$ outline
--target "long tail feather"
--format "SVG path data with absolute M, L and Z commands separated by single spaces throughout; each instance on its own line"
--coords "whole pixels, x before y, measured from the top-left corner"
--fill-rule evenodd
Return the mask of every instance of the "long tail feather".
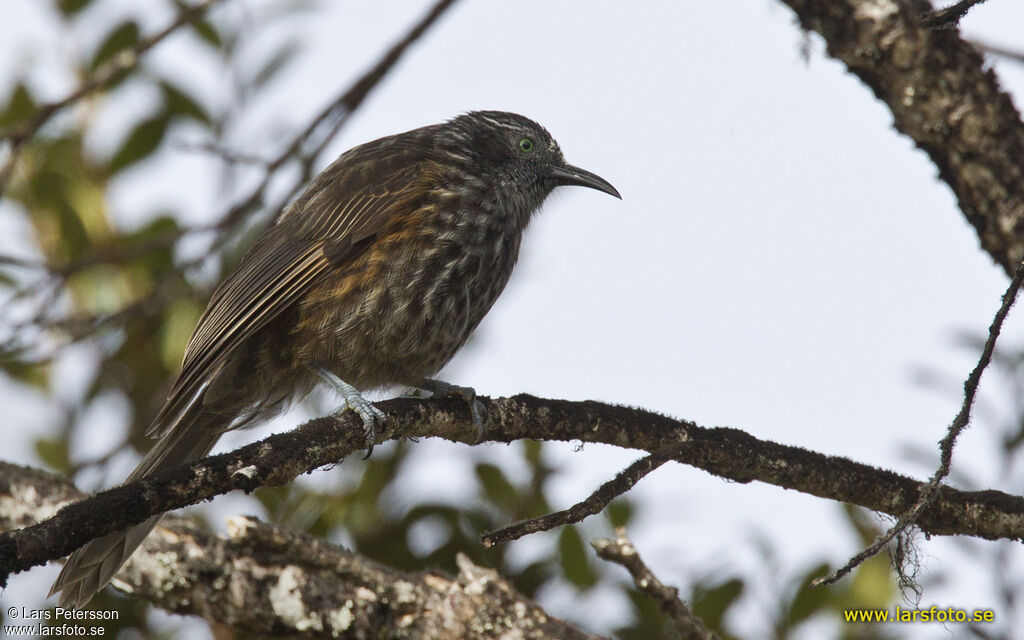
M 126 530 L 112 533 L 89 542 L 72 554 L 52 587 L 49 596 L 61 591 L 59 602 L 61 607 L 81 608 L 110 581 L 159 521 L 160 516 L 156 516 Z M 130 482 L 175 465 L 196 460 L 208 454 L 226 426 L 225 417 L 205 412 L 197 406 L 190 416 L 185 416 L 149 451 L 125 482 Z

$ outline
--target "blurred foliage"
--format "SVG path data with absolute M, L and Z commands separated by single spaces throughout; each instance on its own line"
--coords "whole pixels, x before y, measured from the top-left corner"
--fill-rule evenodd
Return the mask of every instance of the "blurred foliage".
M 723 640 L 746 638 L 781 640 L 812 637 L 823 628 L 832 630 L 825 636 L 845 640 L 883 640 L 896 637 L 881 625 L 843 623 L 843 610 L 855 608 L 887 609 L 892 607 L 897 598 L 897 590 L 886 558 L 877 556 L 856 570 L 852 577 L 830 587 L 810 588 L 811 581 L 837 568 L 824 562 L 808 561 L 806 568 L 795 575 L 786 575 L 779 567 L 779 561 L 772 547 L 762 539 L 753 546 L 760 550 L 759 572 L 743 575 L 714 570 L 694 580 L 680 589 L 680 595 L 697 617 Z M 650 638 L 678 638 L 670 621 L 659 609 L 656 602 L 631 588 L 626 588 L 636 617 L 632 625 L 616 629 L 614 636 L 623 640 L 640 640 Z M 860 533 L 862 545 L 870 542 L 882 529 L 865 524 L 869 516 L 860 508 L 844 507 L 843 514 L 852 529 Z M 740 629 L 749 629 L 751 619 L 759 620 L 757 634 L 741 633 Z M 765 581 L 769 584 L 766 600 L 763 592 Z M 751 607 L 751 597 L 759 601 Z M 660 580 L 671 583 L 662 575 Z
M 96 400 L 113 392 L 126 400 L 134 419 L 129 443 L 140 452 L 151 444 L 142 435 L 143 426 L 155 414 L 180 363 L 185 344 L 209 293 L 187 280 L 175 258 L 175 240 L 181 236 L 180 211 L 142 212 L 149 221 L 134 229 L 120 229 L 111 216 L 107 193 L 113 180 L 136 180 L 125 170 L 152 160 L 170 148 L 169 137 L 181 123 L 199 124 L 213 139 L 223 125 L 211 109 L 171 78 L 164 78 L 143 63 L 103 90 L 88 95 L 72 110 L 49 123 L 23 146 L 12 179 L 2 197 L 25 217 L 41 268 L 28 268 L 12 263 L 0 263 L 0 294 L 6 301 L 0 313 L 9 340 L 0 347 L 0 369 L 11 380 L 50 392 L 61 411 L 59 424 L 35 441 L 38 463 L 60 473 L 75 473 L 70 443 L 80 433 L 82 416 Z M 125 135 L 107 158 L 89 152 L 84 142 L 115 93 L 146 87 L 156 88 L 162 99 L 136 122 L 121 121 Z M 70 405 L 56 401 L 60 390 L 52 389 L 51 364 L 60 354 L 60 346 L 86 342 L 100 352 L 81 397 Z M 64 62 L 81 80 L 140 40 L 141 29 L 133 19 L 107 22 L 95 48 Z M 0 99 L 0 131 L 16 131 L 49 99 L 36 94 L 32 68 L 27 67 Z M 151 621 L 153 611 L 144 601 L 124 598 L 105 590 L 89 606 L 119 612 L 118 630 L 148 637 L 167 637 L 176 633 L 156 630 Z M 73 34 L 79 20 L 96 19 L 90 13 L 111 11 L 90 0 L 57 0 L 53 29 Z M 194 26 L 202 46 L 226 69 L 232 62 L 218 24 L 203 22 Z M 27 318 L 13 319 L 8 315 L 19 303 L 34 312 Z M 26 340 L 16 330 L 41 328 Z M 181 61 L 183 68 L 200 62 Z
M 986 466 L 979 469 L 967 469 L 956 464 L 956 453 L 950 483 L 969 490 L 998 489 L 1019 495 L 1024 484 L 1024 375 L 1024 344 L 1011 344 L 1005 332 L 993 354 L 992 362 L 987 370 L 974 407 L 971 432 L 961 437 L 961 443 L 966 437 L 984 439 L 991 453 Z M 1018 541 L 985 542 L 967 537 L 956 537 L 954 541 L 965 561 L 987 580 L 995 599 L 966 604 L 995 610 L 997 624 L 964 625 L 956 630 L 964 637 L 985 640 L 1016 640 L 1024 626 L 1024 583 Z M 934 370 L 922 369 L 917 372 L 918 383 L 943 396 L 959 399 L 962 394 L 962 380 Z M 968 332 L 954 334 L 954 346 L 973 358 L 981 352 L 988 335 Z M 929 468 L 935 467 L 937 456 L 935 449 L 915 443 L 907 446 L 904 456 Z M 929 567 L 929 586 L 964 580 L 960 575 L 946 575 L 946 570 Z
M 29 321 L 46 328 L 34 337 L 42 345 L 88 342 L 99 354 L 82 398 L 62 408 L 62 418 L 50 434 L 35 441 L 38 463 L 60 473 L 76 474 L 70 442 L 81 431 L 82 417 L 97 399 L 114 393 L 127 402 L 133 426 L 124 445 L 141 452 L 150 444 L 141 434 L 161 404 L 210 290 L 191 280 L 176 259 L 176 241 L 183 232 L 180 210 L 148 212 L 149 222 L 133 230 L 120 229 L 111 216 L 108 194 L 112 181 L 136 180 L 130 170 L 172 150 L 174 131 L 184 122 L 217 140 L 233 110 L 216 109 L 143 62 L 104 91 L 88 96 L 72 116 L 45 128 L 26 145 L 5 197 L 23 212 L 34 235 L 35 252 L 48 275 L 44 284 L 22 267 L 0 262 L 0 293 L 18 301 L 41 295 L 40 313 Z M 586 541 L 632 523 L 637 509 L 628 497 L 615 500 L 603 515 L 545 536 L 544 551 L 527 563 L 510 561 L 510 545 L 484 548 L 478 535 L 513 521 L 539 516 L 566 505 L 551 505 L 546 498 L 553 470 L 545 464 L 542 444 L 526 441 L 508 449 L 528 472 L 512 479 L 500 465 L 476 463 L 473 497 L 459 504 L 437 501 L 396 508 L 391 494 L 417 448 L 408 444 L 378 448 L 371 460 L 345 462 L 345 481 L 325 491 L 299 483 L 256 491 L 255 496 L 271 519 L 334 541 L 343 540 L 365 556 L 403 570 L 440 569 L 454 574 L 458 552 L 507 576 L 526 596 L 537 597 L 545 587 L 560 583 L 583 597 L 614 591 L 632 607 L 633 618 L 615 631 L 616 637 L 631 640 L 677 637 L 655 602 L 637 592 L 619 567 L 597 562 Z M 738 638 L 739 616 L 759 615 L 775 639 L 795 637 L 810 622 L 830 621 L 839 638 L 888 638 L 881 628 L 839 625 L 841 610 L 854 606 L 887 607 L 898 596 L 885 559 L 870 560 L 849 580 L 833 588 L 808 589 L 809 581 L 829 569 L 825 563 L 811 560 L 802 574 L 784 577 L 772 569 L 775 560 L 766 551 L 763 575 L 705 575 L 685 584 L 675 575 L 660 575 L 667 584 L 676 584 L 693 610 L 723 638 Z M 251 98 L 263 91 L 300 51 L 296 39 L 284 41 L 270 56 L 244 69 L 236 68 L 241 29 L 253 27 L 202 19 L 188 27 L 207 54 L 180 61 L 183 66 L 217 63 L 241 78 L 238 95 Z M 123 137 L 108 158 L 91 156 L 83 142 L 95 125 L 106 98 L 129 87 L 148 87 L 162 97 L 154 110 L 122 125 Z M 14 339 L 0 348 L 0 367 L 9 379 L 58 396 L 49 379 L 52 354 Z M 127 637 L 168 637 L 177 634 L 176 621 L 153 627 L 151 609 L 143 602 L 106 591 L 92 601 L 91 608 L 119 611 L 118 630 Z M 143 33 L 133 19 L 109 22 L 95 49 L 67 62 L 82 78 L 139 41 Z M 18 126 L 35 113 L 41 103 L 27 70 L 0 99 L 0 130 Z M 56 0 L 56 29 L 69 31 L 95 8 L 93 0 Z M 851 530 L 866 542 L 876 531 L 858 512 L 846 510 Z M 767 608 L 752 595 L 765 580 L 776 584 L 775 599 Z M 585 610 L 556 613 L 588 627 Z M 306 10 L 303 4 L 281 3 L 279 12 Z M 230 246 L 224 261 L 229 267 L 238 252 Z
M 133 20 L 128 20 L 118 25 L 109 32 L 93 56 L 88 68 L 88 72 L 94 72 L 104 64 L 108 62 L 117 54 L 136 46 L 140 39 L 140 30 L 138 24 Z

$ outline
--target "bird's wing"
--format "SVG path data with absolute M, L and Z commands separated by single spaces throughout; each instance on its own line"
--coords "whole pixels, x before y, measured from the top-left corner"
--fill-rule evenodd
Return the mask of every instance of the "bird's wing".
M 260 238 L 237 267 L 215 291 L 186 348 L 183 367 L 161 411 L 146 433 L 157 438 L 171 430 L 186 411 L 202 398 L 203 392 L 232 351 L 292 304 L 330 267 L 351 257 L 398 211 L 414 209 L 423 192 L 423 178 L 428 166 L 420 145 L 383 139 L 370 149 L 366 144 L 343 155 L 314 180 L 307 189 Z

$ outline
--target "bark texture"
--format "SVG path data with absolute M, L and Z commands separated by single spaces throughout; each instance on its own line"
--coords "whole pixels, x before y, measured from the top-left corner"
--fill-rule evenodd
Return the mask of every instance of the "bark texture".
M 113 584 L 122 591 L 143 597 L 168 611 L 196 615 L 234 629 L 272 637 L 287 636 L 414 639 L 453 638 L 479 639 L 501 637 L 529 639 L 555 638 L 580 639 L 598 638 L 550 616 L 534 602 L 521 595 L 493 570 L 477 566 L 464 556 L 457 558 L 459 573 L 455 577 L 433 572 L 411 574 L 397 571 L 318 539 L 243 516 L 229 518 L 227 539 L 214 536 L 181 518 L 166 517 L 118 575 Z M 30 468 L 0 463 L 0 529 L 24 527 L 53 514 L 63 505 L 83 497 L 69 482 Z
M 930 157 L 957 198 L 961 210 L 976 231 L 983 249 L 1011 275 L 1024 256 L 1024 125 L 1010 97 L 1001 88 L 994 72 L 986 66 L 982 53 L 961 38 L 956 28 L 930 28 L 924 19 L 934 7 L 926 0 L 781 0 L 795 12 L 802 27 L 823 36 L 829 55 L 844 63 L 892 112 L 895 128 L 912 139 Z
M 511 398 L 481 399 L 487 407 L 483 441 L 504 442 L 529 439 L 602 443 L 662 454 L 671 447 L 671 459 L 740 483 L 756 480 L 898 516 L 913 508 L 927 483 L 847 459 L 758 439 L 735 428 L 707 428 L 644 410 L 590 401 L 576 402 L 519 395 Z M 231 452 L 177 467 L 64 507 L 55 517 L 27 528 L 0 534 L 0 578 L 66 555 L 92 538 L 141 522 L 155 514 L 193 504 L 236 489 L 250 491 L 259 486 L 278 486 L 318 467 L 339 462 L 363 446 L 361 423 L 351 412 L 338 417 L 321 418 Z M 972 493 L 942 486 L 934 503 L 923 512 L 916 525 L 930 535 L 970 535 L 988 539 L 1024 539 L 1024 498 L 992 490 Z M 470 443 L 477 437 L 465 402 L 455 398 L 419 399 L 399 398 L 378 403 L 390 419 L 378 434 L 378 442 L 400 437 L 439 437 Z

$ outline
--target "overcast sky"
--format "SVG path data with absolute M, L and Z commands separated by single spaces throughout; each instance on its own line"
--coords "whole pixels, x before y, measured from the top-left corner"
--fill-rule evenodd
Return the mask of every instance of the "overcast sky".
M 978 355 L 954 343 L 956 331 L 985 332 L 1008 280 L 985 253 L 927 156 L 891 129 L 891 114 L 812 37 L 809 60 L 800 55 L 805 40 L 789 10 L 777 2 L 622 2 L 526 0 L 503 3 L 463 0 L 434 28 L 376 91 L 332 146 L 332 156 L 358 143 L 481 108 L 516 111 L 542 122 L 559 141 L 568 160 L 612 181 L 624 200 L 581 189 L 557 191 L 529 229 L 516 275 L 466 351 L 442 375 L 491 396 L 527 392 L 546 397 L 601 400 L 640 406 L 710 426 L 733 426 L 756 436 L 925 477 L 933 464 L 908 460 L 906 445 L 933 447 L 960 406 L 957 388 Z M 683 582 L 717 567 L 740 572 L 759 560 L 751 536 L 765 535 L 780 551 L 786 576 L 824 558 L 839 564 L 857 550 L 835 503 L 768 486 L 731 484 L 689 467 L 667 464 L 632 493 L 645 507 L 630 533 L 651 566 L 665 582 Z M 271 157 L 282 140 L 359 74 L 430 5 L 411 1 L 321 3 L 306 18 L 284 21 L 253 46 L 253 60 L 277 38 L 300 35 L 306 49 L 266 97 L 248 112 L 234 140 L 245 151 Z M 71 79 L 60 63 L 69 50 L 91 50 L 113 17 L 132 13 L 152 32 L 169 17 L 130 0 L 108 0 L 73 33 L 59 33 L 39 0 L 7 0 L 0 32 L 0 91 L 6 91 L 17 67 L 32 64 L 36 86 L 62 96 Z M 165 205 L 187 206 L 191 222 L 211 220 L 225 205 L 210 158 L 179 152 L 159 164 L 130 170 L 153 173 L 148 189 L 112 187 L 116 218 L 128 227 Z M 404 500 L 455 498 L 468 492 L 463 473 L 480 454 L 501 463 L 511 457 L 504 446 L 468 448 L 425 440 Z M 561 468 L 551 500 L 559 509 L 579 499 L 639 454 L 597 446 L 552 445 L 550 459 Z M 946 572 L 959 585 L 926 592 L 921 604 L 989 608 L 995 599 L 951 543 L 921 541 L 928 572 Z M 962 24 L 966 36 L 1023 49 L 1024 2 L 992 0 L 974 9 Z M 991 461 L 996 421 L 980 418 L 962 440 L 953 465 L 986 486 L 1019 493 L 1019 486 L 1002 486 Z M 155 96 L 128 91 L 111 99 L 108 122 L 88 143 L 97 154 L 117 148 L 127 113 L 145 114 Z M 37 398 L 7 386 L 20 461 L 29 461 L 31 436 L 47 426 Z M 198 48 L 178 37 L 153 52 L 151 64 L 168 71 Z M 1024 92 L 1024 65 L 991 61 L 1020 109 Z M 224 77 L 184 75 L 180 81 L 213 102 L 224 101 Z M 612 625 L 627 613 L 626 604 L 590 599 L 594 625 Z M 254 16 L 268 0 L 227 0 L 215 17 L 235 21 L 243 7 Z M 574 592 L 549 593 L 544 603 L 557 616 L 579 606 Z M 1024 338 L 1024 309 L 1009 317 L 1003 345 L 1019 346 Z M 933 371 L 953 382 L 945 393 L 924 387 L 914 379 L 918 370 Z M 265 433 L 249 431 L 222 439 L 219 450 L 238 446 Z M 758 603 L 749 603 L 739 627 L 756 634 Z M 906 637 L 934 637 L 941 629 L 900 627 Z M 273 429 L 290 428 L 303 417 L 295 413 L 274 422 Z M 253 511 L 245 498 L 226 498 L 217 504 Z M 989 376 L 981 392 L 999 400 L 996 378 Z M 521 554 L 555 539 L 539 536 L 522 545 Z M 1015 545 L 1010 564 L 1024 568 L 1024 550 Z M 96 415 L 97 434 L 115 418 Z

